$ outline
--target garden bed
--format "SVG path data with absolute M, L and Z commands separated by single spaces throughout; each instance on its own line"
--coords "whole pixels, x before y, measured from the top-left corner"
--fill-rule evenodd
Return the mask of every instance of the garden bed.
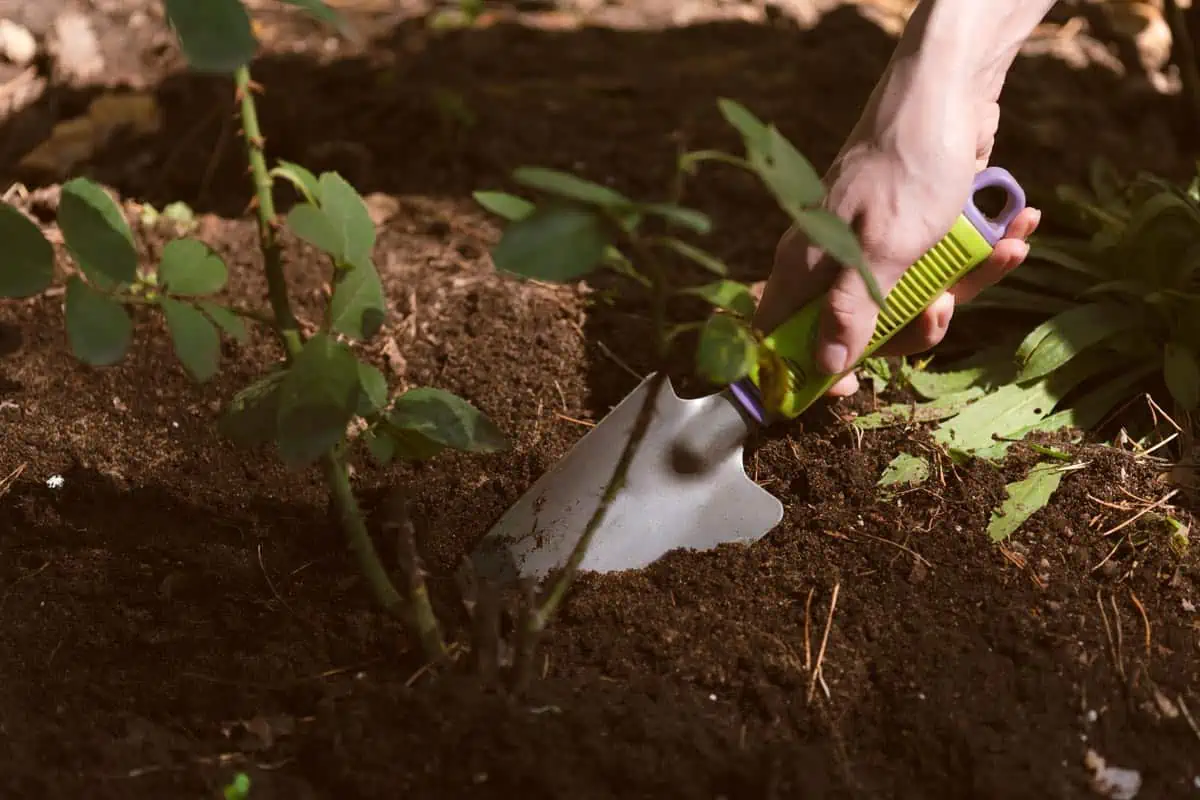
M 377 615 L 329 515 L 317 472 L 287 473 L 270 452 L 247 453 L 217 436 L 214 412 L 279 354 L 267 336 L 228 349 L 222 374 L 199 390 L 182 373 L 158 320 L 145 316 L 132 354 L 120 367 L 92 370 L 71 359 L 62 330 L 60 295 L 0 304 L 0 476 L 16 475 L 0 500 L 0 787 L 3 797 L 210 798 L 239 770 L 252 776 L 252 798 L 532 797 L 1093 798 L 1088 750 L 1143 777 L 1142 798 L 1196 797 L 1200 782 L 1200 665 L 1200 571 L 1194 554 L 1181 561 L 1143 519 L 1148 546 L 1104 560 L 1118 539 L 1101 535 L 1170 491 L 1155 463 L 1112 448 L 1063 446 L 1084 468 L 1068 474 L 1053 501 L 1000 548 L 983 532 L 1007 481 L 1020 475 L 1021 447 L 1005 469 L 969 464 L 918 490 L 884 495 L 875 482 L 913 430 L 855 433 L 845 419 L 877 403 L 869 394 L 818 408 L 750 446 L 748 470 L 787 505 L 785 522 L 755 546 L 671 555 L 642 572 L 583 578 L 538 652 L 541 678 L 520 701 L 477 686 L 466 671 L 428 672 L 400 626 Z M 393 490 L 409 497 L 433 593 L 447 620 L 463 620 L 452 572 L 490 524 L 646 371 L 646 321 L 636 306 L 604 304 L 585 287 L 521 285 L 492 271 L 487 252 L 499 233 L 469 192 L 505 186 L 508 171 L 525 163 L 568 168 L 644 197 L 663 190 L 678 147 L 730 147 L 714 98 L 733 96 L 778 125 L 819 166 L 831 159 L 888 56 L 889 38 L 849 9 L 835 10 L 810 32 L 779 24 L 715 23 L 684 29 L 571 30 L 552 14 L 437 36 L 417 21 L 360 15 L 370 42 L 323 55 L 270 53 L 255 69 L 271 155 L 341 172 L 370 199 L 381 225 L 376 257 L 394 314 L 369 356 L 393 381 L 453 390 L 488 413 L 512 440 L 508 453 L 444 456 L 422 466 L 359 467 L 354 480 L 371 511 Z M 165 116 L 155 137 L 116 141 L 85 168 L 132 203 L 184 200 L 201 212 L 198 234 L 230 263 L 230 296 L 257 304 L 263 296 L 253 224 L 237 218 L 250 196 L 232 132 L 221 122 L 231 103 L 226 83 L 182 74 L 150 23 L 144 48 L 121 38 L 120 16 L 98 24 L 102 42 L 153 90 Z M 1172 133 L 1167 99 L 1135 92 L 1105 70 L 1075 70 L 1049 57 L 1021 59 L 1008 92 L 997 160 L 1035 190 L 1082 179 L 1093 156 L 1175 177 L 1191 169 Z M 751 181 L 723 174 L 687 198 L 718 221 L 712 247 L 746 278 L 763 277 L 783 221 Z M 96 87 L 61 87 L 5 124 L 13 139 L 82 110 Z M 316 315 L 325 266 L 312 250 L 288 239 L 287 258 L 302 317 Z

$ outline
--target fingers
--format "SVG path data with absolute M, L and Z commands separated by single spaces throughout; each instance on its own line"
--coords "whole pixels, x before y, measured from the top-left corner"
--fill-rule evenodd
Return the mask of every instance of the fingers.
M 926 351 L 939 344 L 946 334 L 953 316 L 956 299 L 951 293 L 944 293 L 910 324 L 906 326 L 876 351 L 875 355 L 882 357 L 894 357 L 910 355 Z
M 1026 208 L 1010 223 L 1004 239 L 997 243 L 988 259 L 981 264 L 956 284 L 951 290 L 957 303 L 972 301 L 983 290 L 996 283 L 1012 270 L 1020 266 L 1028 255 L 1029 247 L 1025 240 L 1035 232 L 1041 218 L 1041 213 L 1038 209 Z
M 1029 252 L 1029 247 L 1025 240 L 1035 232 L 1041 218 L 1041 211 L 1026 207 L 1010 224 L 1005 238 L 998 242 L 988 259 L 973 270 L 933 304 L 919 317 L 897 334 L 876 353 L 881 356 L 900 356 L 916 354 L 933 348 L 944 338 L 952 317 L 955 304 L 968 302 L 1022 264 Z
M 857 271 L 845 268 L 834 282 L 827 295 L 820 319 L 820 332 L 814 358 L 817 367 L 829 375 L 840 375 L 849 369 L 865 349 L 873 333 L 879 311 L 871 297 L 865 283 Z
M 854 373 L 849 373 L 843 377 L 837 382 L 826 392 L 827 396 L 834 397 L 848 397 L 856 393 L 860 387 L 858 379 Z

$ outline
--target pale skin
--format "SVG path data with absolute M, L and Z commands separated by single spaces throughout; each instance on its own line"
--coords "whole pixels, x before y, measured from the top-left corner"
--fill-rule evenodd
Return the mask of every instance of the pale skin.
M 867 262 L 885 295 L 908 268 L 946 233 L 967 201 L 974 175 L 988 164 L 1000 118 L 998 99 L 1006 76 L 1022 44 L 1053 6 L 1054 0 L 920 0 L 863 113 L 824 179 L 829 192 L 824 206 L 856 226 Z M 853 395 L 859 383 L 850 368 L 864 351 L 875 326 L 877 310 L 860 275 L 829 260 L 794 227 L 781 238 L 770 278 L 757 288 L 762 292 L 755 323 L 760 329 L 770 331 L 815 296 L 828 289 L 816 353 L 817 365 L 830 375 L 845 374 L 828 393 L 833 396 Z M 976 268 L 876 353 L 880 355 L 911 355 L 931 349 L 944 338 L 957 303 L 967 302 L 1021 264 L 1028 254 L 1027 239 L 1037 228 L 1042 212 L 1028 207 L 1015 218 L 987 261 Z

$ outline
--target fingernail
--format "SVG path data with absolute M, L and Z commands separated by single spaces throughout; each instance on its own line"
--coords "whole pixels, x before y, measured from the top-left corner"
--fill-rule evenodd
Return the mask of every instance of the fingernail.
M 1030 248 L 1029 244 L 1025 242 L 1021 242 L 1019 245 L 1018 252 L 1015 253 L 1010 263 L 1010 268 L 1014 268 L 1022 264 L 1029 254 Z
M 822 344 L 817 350 L 816 357 L 817 366 L 829 375 L 837 375 L 842 373 L 847 369 L 848 351 L 846 345 L 836 342 Z
M 1032 227 L 1035 231 L 1041 221 L 1042 217 L 1042 211 L 1039 209 L 1034 209 L 1032 213 L 1033 213 L 1032 222 Z

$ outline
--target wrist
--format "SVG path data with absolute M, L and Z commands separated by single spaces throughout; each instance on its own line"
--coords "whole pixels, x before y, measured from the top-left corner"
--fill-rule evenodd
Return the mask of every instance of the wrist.
M 980 101 L 995 101 L 1008 71 L 1024 43 L 1054 4 L 1055 0 L 1007 0 L 997 3 L 974 0 L 922 0 L 913 12 L 897 47 L 895 59 L 916 63 L 920 71 L 945 78 L 958 75 Z

